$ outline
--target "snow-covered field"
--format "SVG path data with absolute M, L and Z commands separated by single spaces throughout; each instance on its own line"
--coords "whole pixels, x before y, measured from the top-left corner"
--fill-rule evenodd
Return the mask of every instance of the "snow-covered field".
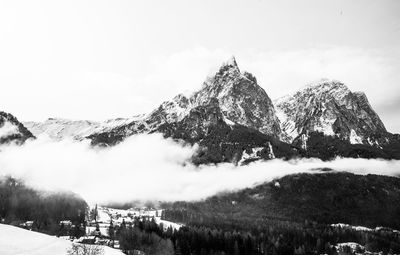
M 72 247 L 72 242 L 63 239 L 48 235 L 23 229 L 16 227 L 8 225 L 0 224 L 0 254 L 3 255 L 63 255 L 67 254 L 67 250 Z M 124 255 L 121 251 L 108 247 L 104 247 L 104 255 Z
M 93 223 L 92 220 L 92 225 L 86 227 L 86 231 L 87 235 L 91 235 L 96 228 L 96 224 L 99 225 L 99 229 L 102 235 L 108 236 L 108 231 L 111 220 L 114 225 L 119 225 L 123 222 L 128 223 L 133 222 L 134 217 L 146 217 L 153 218 L 157 224 L 163 224 L 164 229 L 171 227 L 177 230 L 183 225 L 181 224 L 164 220 L 161 219 L 162 210 L 158 209 L 133 208 L 125 210 L 121 209 L 117 209 L 106 207 L 97 207 L 97 223 Z
M 175 223 L 170 221 L 162 220 L 161 217 L 155 217 L 155 219 L 156 223 L 160 225 L 161 224 L 163 224 L 164 231 L 165 230 L 170 227 L 175 230 L 179 230 L 183 225 L 178 223 Z

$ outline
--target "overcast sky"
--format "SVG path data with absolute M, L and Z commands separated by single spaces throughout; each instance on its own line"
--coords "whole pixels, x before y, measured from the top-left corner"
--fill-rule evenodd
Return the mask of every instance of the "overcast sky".
M 152 1 L 0 1 L 0 109 L 14 114 L 21 120 L 43 120 L 49 117 L 100 120 L 116 117 L 125 117 L 149 111 L 163 101 L 171 98 L 179 92 L 189 92 L 199 88 L 206 76 L 211 74 L 227 58 L 234 54 L 241 69 L 253 72 L 260 84 L 273 99 L 294 91 L 310 81 L 325 78 L 343 80 L 353 91 L 360 90 L 365 91 L 373 107 L 380 115 L 390 132 L 400 132 L 400 1 L 366 0 L 354 1 L 322 1 L 264 1 L 246 0 Z

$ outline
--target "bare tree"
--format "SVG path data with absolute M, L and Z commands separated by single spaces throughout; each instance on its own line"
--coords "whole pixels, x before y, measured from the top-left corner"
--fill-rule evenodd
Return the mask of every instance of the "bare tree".
M 67 252 L 68 255 L 103 255 L 104 253 L 104 248 L 101 246 L 97 245 L 79 244 L 72 244 L 72 246 Z

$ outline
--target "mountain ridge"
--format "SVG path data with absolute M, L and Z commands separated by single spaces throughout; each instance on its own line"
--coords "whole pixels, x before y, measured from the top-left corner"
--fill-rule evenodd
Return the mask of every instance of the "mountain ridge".
M 105 122 L 70 121 L 50 119 L 41 124 L 32 122 L 25 123 L 37 136 L 44 132 L 56 139 L 71 137 L 78 140 L 90 139 L 93 146 L 112 146 L 135 134 L 160 132 L 166 137 L 182 140 L 190 144 L 198 143 L 200 147 L 197 157 L 192 161 L 201 163 L 238 162 L 244 163 L 261 159 L 304 157 L 318 157 L 326 160 L 337 157 L 400 158 L 400 136 L 389 133 L 363 92 L 353 92 L 341 81 L 324 79 L 308 84 L 296 92 L 272 101 L 265 90 L 258 84 L 255 76 L 248 72 L 240 70 L 236 60 L 233 56 L 219 67 L 214 75 L 207 77 L 201 89 L 188 96 L 180 94 L 162 103 L 150 113 L 132 117 L 109 120 Z

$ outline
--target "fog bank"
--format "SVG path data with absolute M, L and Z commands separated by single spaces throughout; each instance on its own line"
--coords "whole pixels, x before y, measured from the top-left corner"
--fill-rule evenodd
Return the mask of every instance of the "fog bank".
M 159 134 L 132 136 L 116 146 L 102 149 L 93 149 L 88 141 L 79 142 L 70 140 L 65 140 L 56 142 L 44 137 L 28 141 L 22 146 L 11 145 L 0 147 L 0 176 L 8 175 L 25 180 L 27 184 L 41 189 L 52 190 L 69 190 L 79 194 L 90 203 L 127 202 L 134 200 L 152 200 L 161 201 L 194 200 L 202 199 L 220 192 L 230 191 L 253 186 L 289 174 L 309 172 L 316 173 L 315 169 L 322 168 L 331 168 L 337 171 L 346 171 L 358 174 L 376 174 L 392 176 L 400 176 L 400 161 L 357 159 L 345 159 L 339 158 L 329 162 L 323 162 L 318 159 L 308 159 L 285 161 L 277 159 L 263 162 L 255 162 L 245 166 L 236 166 L 227 163 L 216 165 L 205 165 L 197 167 L 187 162 L 198 147 L 186 146 L 169 139 L 165 139 Z

